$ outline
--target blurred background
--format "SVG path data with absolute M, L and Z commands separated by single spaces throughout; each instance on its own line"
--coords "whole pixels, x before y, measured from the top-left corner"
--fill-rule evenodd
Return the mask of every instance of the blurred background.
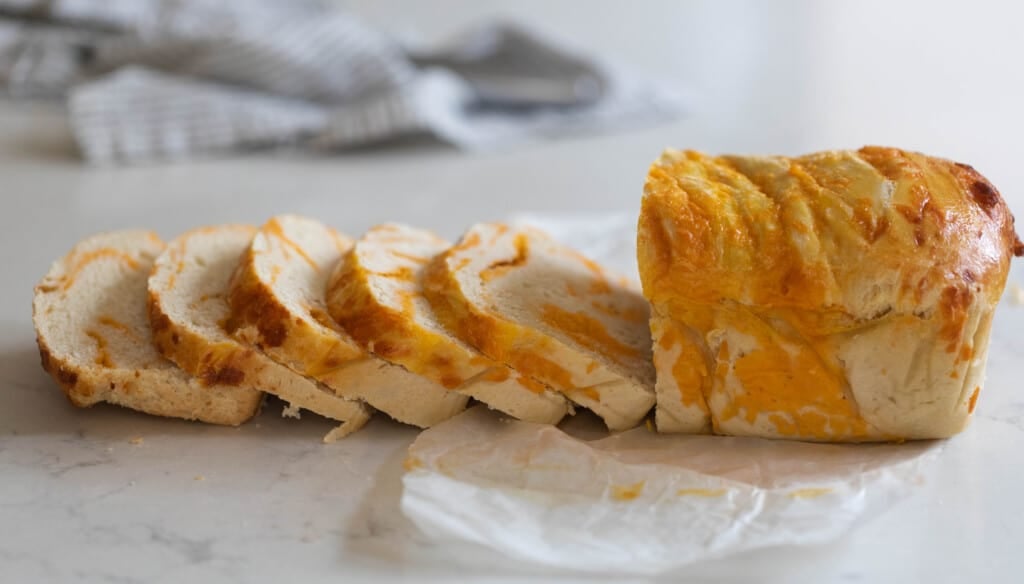
M 430 2 L 358 0 L 332 3 L 384 37 L 436 48 L 482 23 L 512 21 L 558 45 L 565 43 L 584 59 L 610 63 L 630 76 L 672 91 L 678 109 L 640 121 L 531 139 L 490 148 L 458 148 L 437 140 L 403 140 L 327 148 L 234 149 L 176 157 L 88 163 L 76 143 L 62 97 L 6 99 L 0 102 L 0 170 L 7 200 L 1 220 L 6 228 L 57 221 L 62 233 L 45 258 L 60 254 L 74 239 L 98 230 L 138 224 L 155 227 L 167 236 L 196 224 L 229 221 L 259 222 L 277 211 L 307 212 L 355 234 L 374 223 L 395 220 L 427 226 L 453 237 L 470 222 L 504 217 L 514 212 L 597 213 L 635 210 L 647 166 L 664 147 L 695 148 L 712 152 L 797 154 L 827 148 L 856 148 L 865 144 L 894 145 L 971 163 L 996 184 L 1018 213 L 1024 213 L 1024 171 L 1017 159 L 1017 140 L 1024 132 L 1019 103 L 1024 95 L 1024 39 L 1017 29 L 1024 9 L 1007 2 L 917 2 L 701 1 L 435 0 Z

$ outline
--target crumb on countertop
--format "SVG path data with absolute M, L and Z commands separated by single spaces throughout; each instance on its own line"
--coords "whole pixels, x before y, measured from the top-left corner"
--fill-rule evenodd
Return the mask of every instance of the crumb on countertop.
M 205 480 L 205 476 L 200 474 L 198 476 L 197 474 L 194 478 L 195 481 L 203 481 Z
M 301 419 L 301 411 L 299 407 L 293 404 L 288 404 L 282 411 L 282 417 Z
M 141 445 L 144 443 L 144 438 L 140 436 L 137 436 L 130 439 L 129 443 L 136 446 Z

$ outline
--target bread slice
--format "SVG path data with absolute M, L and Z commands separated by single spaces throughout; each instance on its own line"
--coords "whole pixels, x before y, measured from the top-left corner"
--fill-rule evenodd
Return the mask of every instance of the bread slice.
M 315 382 L 274 361 L 257 349 L 243 344 L 228 335 L 225 329 L 231 314 L 227 300 L 229 282 L 241 256 L 249 246 L 256 230 L 246 225 L 224 225 L 192 230 L 176 238 L 156 260 L 148 281 L 150 321 L 153 329 L 153 340 L 158 350 L 185 370 L 207 382 L 257 388 L 282 398 L 295 410 L 302 408 L 345 423 L 326 437 L 325 441 L 339 438 L 361 427 L 370 416 L 370 411 L 362 404 L 339 397 Z
M 128 230 L 95 235 L 80 242 L 64 257 L 56 262 L 35 289 L 33 301 L 33 318 L 43 368 L 54 377 L 74 405 L 84 407 L 105 402 L 156 415 L 228 425 L 239 425 L 258 413 L 263 394 L 250 388 L 217 384 L 203 384 L 162 357 L 150 343 L 151 332 L 146 310 L 146 279 L 154 260 L 164 249 L 164 243 L 152 231 Z
M 576 403 L 597 413 L 612 431 L 635 427 L 655 403 L 650 333 L 647 325 L 649 306 L 637 287 L 624 279 L 611 276 L 598 265 L 537 230 L 492 223 L 473 226 L 455 246 L 436 257 L 428 268 L 425 282 L 428 298 L 448 328 L 486 355 L 560 391 Z
M 493 408 L 522 420 L 543 423 L 557 423 L 569 410 L 564 398 L 541 384 L 483 355 L 445 330 L 423 294 L 421 276 L 430 258 L 446 249 L 450 244 L 430 232 L 401 225 L 390 224 L 373 228 L 362 237 L 343 258 L 328 285 L 327 302 L 329 313 L 361 345 L 380 357 L 439 383 L 444 387 L 475 398 Z
M 316 379 L 345 398 L 362 400 L 399 421 L 420 427 L 429 427 L 453 416 L 465 408 L 468 397 L 448 390 L 436 383 L 367 353 L 332 320 L 326 311 L 325 290 L 328 278 L 344 253 L 352 247 L 352 240 L 315 220 L 293 215 L 282 215 L 269 220 L 256 234 L 240 262 L 231 284 L 229 298 L 233 315 L 228 330 L 237 338 L 260 349 L 271 358 L 296 372 Z

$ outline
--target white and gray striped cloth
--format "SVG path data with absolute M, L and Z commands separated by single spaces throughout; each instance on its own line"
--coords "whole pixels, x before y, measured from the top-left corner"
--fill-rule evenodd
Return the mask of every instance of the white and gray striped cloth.
M 241 149 L 291 145 L 328 149 L 356 146 L 426 133 L 464 150 L 486 149 L 569 133 L 650 124 L 679 115 L 682 102 L 675 91 L 631 79 L 601 62 L 521 27 L 497 24 L 477 27 L 442 50 L 416 51 L 362 23 L 353 16 L 315 0 L 0 0 L 0 88 L 17 98 L 66 97 L 73 132 L 85 158 L 95 163 L 180 158 Z

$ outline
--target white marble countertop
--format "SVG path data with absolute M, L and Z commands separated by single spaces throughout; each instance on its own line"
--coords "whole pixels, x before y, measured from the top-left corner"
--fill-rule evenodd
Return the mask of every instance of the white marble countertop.
M 1024 181 L 1016 142 L 1024 132 L 1018 107 L 1024 76 L 1008 59 L 1024 51 L 998 14 L 938 14 L 938 25 L 962 21 L 957 45 L 945 44 L 941 27 L 912 42 L 896 33 L 913 20 L 910 8 L 872 26 L 872 45 L 862 51 L 856 24 L 870 21 L 872 8 L 763 10 L 726 28 L 733 13 L 708 6 L 680 8 L 666 1 L 660 14 L 643 16 L 646 35 L 617 31 L 623 4 L 608 2 L 609 19 L 584 27 L 568 9 L 551 8 L 549 23 L 649 67 L 651 50 L 667 51 L 662 72 L 689 80 L 696 97 L 693 117 L 659 129 L 554 143 L 505 153 L 469 156 L 426 145 L 313 159 L 294 154 L 123 168 L 88 168 L 78 163 L 58 106 L 0 103 L 0 248 L 4 262 L 0 296 L 0 582 L 389 581 L 543 581 L 554 576 L 478 549 L 428 544 L 397 510 L 402 460 L 415 431 L 379 419 L 341 443 L 320 444 L 329 423 L 309 416 L 300 421 L 280 419 L 275 405 L 238 430 L 153 418 L 105 405 L 82 411 L 71 407 L 39 366 L 30 319 L 31 286 L 77 239 L 96 231 L 133 226 L 152 227 L 167 237 L 192 226 L 228 221 L 256 223 L 279 211 L 312 214 L 352 234 L 385 219 L 419 224 L 452 236 L 472 221 L 502 217 L 516 211 L 635 210 L 646 165 L 667 144 L 719 151 L 794 152 L 886 142 L 972 162 L 999 186 L 1017 214 L 1024 216 Z M 834 544 L 801 549 L 773 548 L 696 566 L 671 576 L 671 580 L 790 582 L 1018 581 L 1024 534 L 1024 474 L 1018 470 L 1024 448 L 1024 308 L 1007 294 L 994 325 L 988 380 L 972 427 L 950 442 L 914 496 Z M 445 30 L 454 24 L 425 8 L 410 8 L 392 23 Z M 727 40 L 760 36 L 721 54 L 727 75 L 695 58 Z M 919 63 L 896 74 L 877 62 L 894 49 Z M 927 57 L 952 68 L 972 61 L 971 76 L 953 81 Z M 469 19 L 475 3 L 449 0 L 440 5 Z M 355 2 L 383 21 L 390 3 Z M 1017 262 L 1009 283 L 1014 291 L 1024 284 L 1024 262 Z M 523 1 L 505 11 L 529 13 L 547 4 Z M 694 22 L 705 22 L 727 38 L 702 35 Z M 827 36 L 829 43 L 809 56 L 806 49 Z M 799 76 L 785 71 L 799 58 Z M 686 35 L 673 36 L 672 17 Z

